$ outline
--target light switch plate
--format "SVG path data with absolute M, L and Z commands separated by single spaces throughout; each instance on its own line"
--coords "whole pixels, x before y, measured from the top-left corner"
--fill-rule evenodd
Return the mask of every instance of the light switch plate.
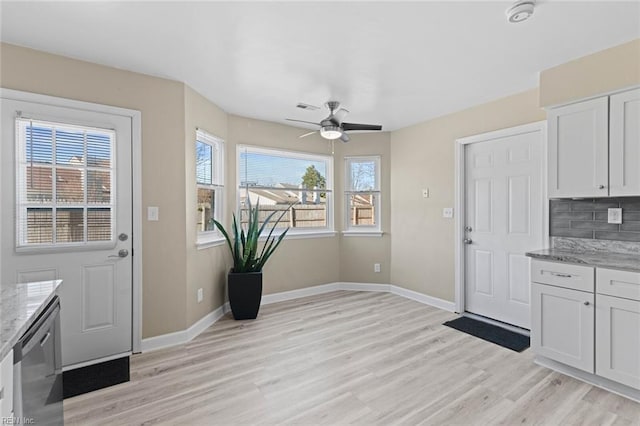
M 158 221 L 159 219 L 159 208 L 155 206 L 148 206 L 148 218 L 147 216 L 148 221 Z
M 443 218 L 453 218 L 453 208 L 444 208 L 443 211 Z
M 423 198 L 429 198 L 430 194 L 429 193 L 429 189 L 427 188 L 423 189 L 422 192 Z
M 622 208 L 609 208 L 608 211 L 608 223 L 613 224 L 622 224 Z

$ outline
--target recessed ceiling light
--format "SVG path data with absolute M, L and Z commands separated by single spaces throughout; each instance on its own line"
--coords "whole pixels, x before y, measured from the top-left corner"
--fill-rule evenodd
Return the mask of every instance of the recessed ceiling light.
M 523 21 L 529 18 L 534 12 L 535 0 L 522 0 L 516 2 L 509 8 L 505 12 L 509 22 L 514 23 L 518 23 Z

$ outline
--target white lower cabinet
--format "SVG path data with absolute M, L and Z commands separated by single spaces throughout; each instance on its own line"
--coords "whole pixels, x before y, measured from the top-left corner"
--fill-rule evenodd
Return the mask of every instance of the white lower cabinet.
M 13 417 L 13 351 L 10 351 L 0 363 L 0 418 L 7 419 Z
M 626 385 L 636 389 L 640 389 L 640 301 L 598 294 L 596 298 L 596 351 L 595 355 L 596 363 L 595 374 Z
M 532 316 L 531 345 L 533 350 L 538 354 L 590 373 L 594 373 L 594 294 L 587 292 L 553 286 L 533 282 L 532 287 Z
M 533 260 L 531 269 L 532 309 L 531 346 L 535 354 L 591 374 L 586 380 L 591 380 L 595 383 L 603 378 L 636 390 L 640 390 L 640 273 L 582 266 L 577 270 L 575 265 Z

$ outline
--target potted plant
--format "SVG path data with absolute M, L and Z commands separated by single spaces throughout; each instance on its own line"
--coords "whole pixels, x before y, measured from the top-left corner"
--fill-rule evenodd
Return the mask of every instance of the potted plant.
M 255 319 L 259 310 L 262 293 L 262 268 L 277 248 L 288 232 L 289 226 L 279 235 L 274 235 L 274 230 L 292 205 L 282 211 L 270 228 L 268 235 L 261 248 L 259 246 L 259 239 L 275 215 L 279 211 L 274 211 L 267 216 L 261 225 L 259 221 L 259 199 L 253 207 L 248 196 L 248 218 L 246 230 L 238 221 L 234 212 L 233 216 L 232 227 L 233 242 L 223 225 L 214 219 L 213 222 L 225 238 L 233 259 L 233 268 L 229 271 L 227 284 L 229 301 L 234 319 L 238 320 Z

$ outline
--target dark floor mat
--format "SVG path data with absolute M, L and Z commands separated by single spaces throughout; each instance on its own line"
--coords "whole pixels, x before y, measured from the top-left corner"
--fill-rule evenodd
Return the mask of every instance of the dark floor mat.
M 517 352 L 521 352 L 530 346 L 530 337 L 517 333 L 495 325 L 467 317 L 462 316 L 454 320 L 445 322 L 443 325 L 447 326 L 485 340 L 512 350 Z
M 64 398 L 68 398 L 121 383 L 130 381 L 129 356 L 117 359 L 108 361 L 76 369 L 63 372 L 63 390 Z

